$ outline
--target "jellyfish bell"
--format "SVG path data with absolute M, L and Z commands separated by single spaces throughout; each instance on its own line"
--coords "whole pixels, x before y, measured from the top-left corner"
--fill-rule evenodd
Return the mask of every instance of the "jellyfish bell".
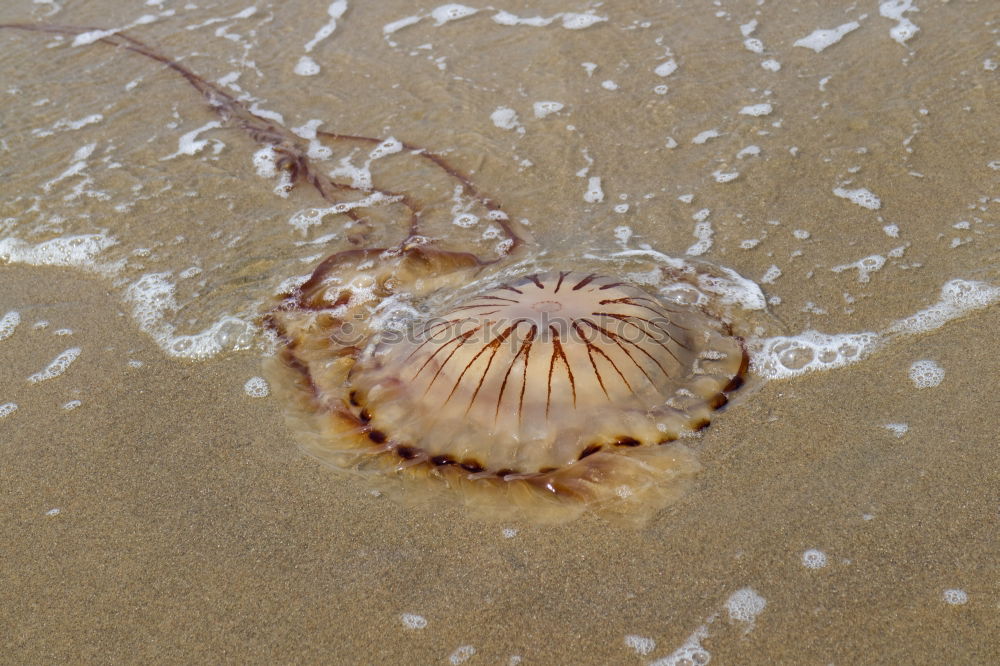
M 290 421 L 308 452 L 338 468 L 400 479 L 404 493 L 424 497 L 435 488 L 448 489 L 480 513 L 543 522 L 564 521 L 587 511 L 639 523 L 682 494 L 699 468 L 693 453 L 677 440 L 704 427 L 742 381 L 748 361 L 742 344 L 723 323 L 697 307 L 668 302 L 637 286 L 609 276 L 570 271 L 531 274 L 485 288 L 470 296 L 448 297 L 462 286 L 479 282 L 485 266 L 473 255 L 422 248 L 390 253 L 377 250 L 350 251 L 329 257 L 300 289 L 286 298 L 264 318 L 279 339 L 280 349 L 270 368 L 276 386 L 295 408 Z M 411 318 L 407 325 L 384 328 L 384 309 L 404 300 L 412 313 L 425 303 L 436 306 Z

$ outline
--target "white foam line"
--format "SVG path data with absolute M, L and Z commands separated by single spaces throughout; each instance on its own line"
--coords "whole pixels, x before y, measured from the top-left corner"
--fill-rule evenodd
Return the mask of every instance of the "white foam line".
M 71 165 L 59 175 L 43 184 L 42 188 L 44 192 L 50 192 L 54 186 L 64 180 L 81 174 L 87 165 L 87 160 L 91 155 L 96 147 L 97 143 L 90 143 L 78 148 L 71 159 L 72 161 Z
M 932 305 L 893 323 L 885 330 L 889 336 L 916 334 L 934 330 L 953 320 L 979 309 L 985 308 L 1000 302 L 1000 287 L 983 282 L 960 279 L 954 279 L 944 284 L 941 289 L 939 300 Z
M 812 49 L 817 53 L 838 42 L 847 34 L 860 27 L 860 24 L 856 21 L 851 21 L 832 29 L 818 29 L 807 36 L 796 40 L 793 45 Z
M 169 281 L 170 273 L 145 274 L 125 290 L 124 299 L 132 305 L 132 315 L 141 330 L 149 334 L 163 351 L 173 357 L 199 359 L 210 357 L 224 351 L 234 351 L 250 349 L 256 329 L 252 323 L 233 316 L 224 316 L 202 331 L 190 335 L 178 334 L 175 326 L 166 321 L 166 313 L 175 313 L 180 309 L 175 297 L 176 286 Z
M 377 192 L 358 200 L 349 202 L 340 202 L 329 207 L 304 209 L 293 214 L 288 223 L 304 234 L 310 226 L 319 225 L 327 215 L 336 214 L 342 214 L 354 209 L 394 203 L 403 199 L 402 195 L 387 196 L 381 192 Z
M 228 17 L 217 17 L 208 19 L 202 23 L 186 26 L 186 30 L 196 30 L 211 25 L 236 19 L 242 19 L 251 17 L 256 13 L 257 9 L 255 6 L 250 6 Z
M 65 373 L 74 360 L 78 357 L 81 352 L 80 347 L 75 347 L 66 350 L 58 355 L 46 368 L 39 372 L 35 373 L 28 377 L 29 383 L 36 383 L 57 377 Z
M 902 46 L 921 29 L 909 19 L 903 15 L 908 12 L 919 11 L 913 5 L 913 0 L 887 0 L 880 3 L 879 12 L 882 17 L 897 21 L 896 25 L 890 29 L 889 35 Z
M 147 14 L 140 17 L 131 23 L 121 27 L 107 30 L 94 30 L 78 34 L 73 40 L 72 45 L 74 47 L 91 44 L 99 40 L 140 25 L 146 25 L 154 22 L 159 18 L 151 14 Z M 174 14 L 173 10 L 169 10 L 161 12 L 161 16 L 170 16 Z
M 853 364 L 868 357 L 883 347 L 899 338 L 935 330 L 969 313 L 1000 303 L 1000 287 L 983 282 L 955 279 L 943 284 L 939 301 L 930 306 L 892 323 L 881 334 L 873 332 L 830 334 L 812 330 L 797 335 L 752 339 L 747 342 L 753 372 L 766 379 L 783 379 L 800 376 L 813 371 L 828 370 Z
M 178 143 L 178 150 L 174 153 L 161 158 L 161 161 L 169 160 L 184 155 L 192 156 L 198 153 L 206 147 L 210 141 L 214 143 L 214 151 L 216 154 L 224 147 L 224 143 L 215 139 L 197 139 L 199 134 L 208 130 L 222 127 L 220 121 L 211 121 L 200 127 L 186 133 L 179 138 Z
M 16 311 L 13 310 L 6 313 L 0 320 L 0 341 L 4 340 L 12 336 L 21 319 L 20 314 Z
M 106 235 L 106 231 L 96 234 L 87 234 L 55 238 L 33 246 L 20 239 L 9 237 L 0 239 L 0 259 L 12 263 L 20 263 L 39 266 L 61 266 L 76 267 L 105 272 L 114 272 L 122 267 L 117 264 L 98 265 L 93 260 L 102 251 L 117 244 L 117 240 Z
M 385 37 L 429 18 L 434 21 L 434 27 L 439 27 L 447 23 L 472 16 L 482 11 L 495 11 L 491 18 L 495 23 L 506 26 L 545 27 L 557 22 L 562 28 L 570 30 L 580 30 L 608 20 L 608 16 L 600 16 L 591 11 L 581 13 L 575 12 L 560 12 L 548 17 L 537 16 L 523 17 L 504 10 L 491 7 L 482 10 L 457 3 L 448 3 L 437 7 L 426 13 L 411 15 L 384 25 L 382 30 Z
M 59 131 L 72 131 L 77 130 L 85 126 L 99 122 L 105 118 L 101 113 L 92 114 L 75 121 L 63 119 L 58 120 L 52 125 L 50 129 L 34 129 L 30 131 L 32 135 L 40 138 L 50 136 Z
M 322 41 L 334 33 L 338 24 L 338 20 L 342 18 L 348 8 L 347 0 L 336 0 L 327 7 L 328 22 L 319 28 L 312 39 L 303 46 L 304 50 L 308 55 Z M 320 66 L 311 58 L 303 55 L 295 69 L 296 73 L 302 75 L 314 75 L 320 72 Z

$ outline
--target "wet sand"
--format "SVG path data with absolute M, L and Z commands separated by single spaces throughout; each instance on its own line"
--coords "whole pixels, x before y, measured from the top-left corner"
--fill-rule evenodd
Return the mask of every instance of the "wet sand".
M 243 382 L 260 374 L 261 350 L 230 352 L 199 361 L 171 358 L 135 323 L 117 280 L 81 269 L 0 263 L 0 314 L 15 309 L 23 320 L 0 346 L 0 400 L 19 407 L 0 421 L 0 555 L 0 661 L 390 663 L 457 663 L 474 648 L 468 663 L 647 663 L 695 641 L 717 663 L 993 663 L 1000 660 L 1000 478 L 995 382 L 1000 366 L 991 334 L 1000 326 L 997 306 L 888 346 L 860 364 L 773 382 L 722 413 L 694 446 L 704 467 L 693 490 L 638 531 L 588 518 L 563 526 L 473 521 L 454 503 L 401 507 L 360 479 L 339 476 L 301 454 L 285 425 L 279 400 L 247 396 Z M 789 45 L 796 38 L 852 18 L 804 2 L 802 13 L 784 16 L 787 39 L 761 29 L 783 60 L 782 112 L 791 133 L 764 168 L 749 168 L 731 185 L 706 185 L 718 156 L 662 149 L 667 122 L 680 141 L 717 124 L 709 109 L 759 101 L 745 93 L 747 73 L 719 76 L 717 96 L 699 93 L 704 77 L 671 79 L 667 105 L 591 105 L 593 94 L 551 89 L 600 45 L 613 48 L 617 35 L 597 30 L 537 58 L 554 69 L 526 76 L 527 101 L 557 95 L 577 111 L 557 122 L 578 124 L 610 197 L 604 208 L 584 205 L 578 140 L 532 124 L 537 143 L 521 144 L 483 120 L 504 98 L 470 96 L 470 109 L 456 111 L 458 161 L 531 220 L 540 239 L 555 255 L 572 256 L 566 233 L 606 239 L 623 222 L 667 253 L 682 254 L 691 241 L 692 210 L 711 205 L 716 232 L 711 259 L 757 279 L 775 262 L 786 274 L 764 290 L 783 299 L 774 313 L 788 332 L 877 330 L 936 301 L 943 282 L 956 276 L 997 281 L 997 217 L 995 176 L 981 166 L 997 144 L 984 121 L 996 90 L 975 43 L 949 53 L 949 33 L 934 26 L 960 20 L 956 9 L 929 4 L 911 17 L 926 31 L 913 40 L 934 63 L 912 80 L 906 109 L 881 107 L 905 50 L 884 35 L 893 23 L 868 18 L 869 48 L 845 42 L 819 54 Z M 142 72 L 155 123 L 124 102 L 115 129 L 135 138 L 143 122 L 158 126 L 157 142 L 130 148 L 136 171 L 177 183 L 177 192 L 135 206 L 126 219 L 103 223 L 124 239 L 111 258 L 130 257 L 134 247 L 154 247 L 147 266 L 126 268 L 127 280 L 164 265 L 179 271 L 187 245 L 170 254 L 169 238 L 183 233 L 207 247 L 212 222 L 248 218 L 234 234 L 251 239 L 216 257 L 240 265 L 229 272 L 204 267 L 226 298 L 224 309 L 197 303 L 185 312 L 201 325 L 268 292 L 311 252 L 278 244 L 299 201 L 275 199 L 249 165 L 250 141 L 219 132 L 230 147 L 201 171 L 157 161 L 177 147 L 177 134 L 212 120 L 200 101 L 143 61 L 96 68 L 108 95 Z M 441 137 L 441 94 L 452 85 L 423 64 L 415 70 L 426 80 L 401 92 L 411 106 L 377 115 L 358 107 L 338 117 L 352 132 L 378 134 L 386 123 L 426 146 Z M 337 53 L 359 60 L 381 24 L 418 11 L 411 3 L 395 2 L 375 19 L 356 8 L 357 32 L 338 27 Z M 883 197 L 885 221 L 829 194 L 849 165 L 866 160 L 861 182 Z M 716 62 L 745 55 L 739 40 L 718 54 L 674 34 L 671 43 L 686 67 L 709 78 Z M 908 254 L 859 285 L 855 271 L 832 273 L 830 267 L 905 243 Z M 493 34 L 488 21 L 474 29 L 398 38 L 460 53 Z M 294 36 L 295 50 L 317 27 L 305 19 L 280 15 L 259 48 L 278 54 L 272 40 Z M 898 162 L 915 107 L 936 102 L 910 164 Z M 917 359 L 933 359 L 947 371 L 941 386 L 917 390 L 906 372 Z M 4 216 L 28 216 L 14 196 L 29 176 L 8 151 L 2 165 L 19 188 L 6 187 Z M 24 380 L 74 345 L 83 350 L 64 375 L 32 385 Z M 833 108 L 820 124 L 816 81 L 825 68 L 842 79 Z M 35 120 L 29 97 L 14 106 L 10 129 L 51 125 L 63 110 Z M 960 215 L 976 216 L 976 240 L 959 250 L 946 249 Z M 65 150 L 39 154 L 40 183 L 61 172 L 78 137 Z M 294 122 L 322 116 L 333 102 L 325 93 L 304 98 Z M 259 81 L 268 100 L 295 92 L 298 79 Z M 629 190 L 635 214 L 623 218 L 607 210 L 616 191 Z M 531 58 L 534 33 L 508 33 L 518 58 Z M 871 99 L 843 112 L 855 89 L 844 82 L 868 81 Z M 607 128 L 628 124 L 641 145 L 624 148 Z M 371 63 L 378 81 L 398 81 L 392 58 Z M 452 68 L 486 78 L 491 64 L 455 59 Z M 163 129 L 175 98 L 185 117 L 181 128 Z M 987 12 L 970 3 L 965 21 L 981 31 Z M 100 23 L 84 9 L 58 16 L 63 22 Z M 826 566 L 807 568 L 802 556 L 813 548 L 826 555 Z M 758 250 L 743 251 L 739 240 L 771 231 Z M 646 655 L 627 645 L 628 635 L 656 641 Z M 511 154 L 536 160 L 535 171 L 515 172 Z M 160 42 L 189 40 L 152 27 L 145 36 Z M 808 169 L 787 155 L 786 144 L 802 144 Z M 879 227 L 899 220 L 905 238 L 887 238 Z M 673 187 L 644 209 L 639 193 Z M 203 58 L 215 78 L 226 74 L 225 62 Z M 828 308 L 826 317 L 802 311 L 808 301 Z M 693 208 L 675 200 L 688 190 L 699 193 Z M 808 244 L 792 240 L 795 227 L 812 231 Z M 947 589 L 965 592 L 966 603 L 946 602 Z M 406 613 L 423 617 L 426 627 L 407 628 Z M 36 85 L 58 96 L 52 73 Z M 7 224 L 0 235 L 26 236 L 27 229 Z M 0 18 L 30 18 L 28 4 Z M 26 67 L 49 73 L 42 53 Z M 392 109 L 400 100 L 389 95 L 372 107 Z M 927 180 L 904 178 L 909 169 L 928 172 Z M 851 152 L 861 144 L 873 146 L 870 158 Z M 901 438 L 884 426 L 907 423 Z M 234 14 L 236 4 L 205 15 Z M 801 266 L 788 256 L 805 248 Z
M 5 661 L 30 662 L 59 660 L 184 662 L 194 660 L 371 663 L 438 663 L 460 645 L 475 645 L 477 661 L 496 662 L 518 654 L 528 663 L 629 663 L 639 660 L 622 643 L 630 633 L 655 638 L 660 652 L 672 652 L 737 590 L 749 585 L 768 601 L 750 633 L 723 613 L 702 645 L 721 663 L 778 660 L 798 663 L 843 662 L 989 663 L 997 658 L 997 528 L 1000 481 L 990 394 L 983 392 L 983 377 L 1000 376 L 1000 361 L 987 347 L 960 349 L 949 343 L 1000 326 L 997 310 L 967 319 L 856 367 L 775 384 L 717 419 L 706 435 L 700 457 L 705 469 L 691 493 L 639 531 L 585 519 L 558 527 L 473 522 L 453 506 L 403 507 L 373 494 L 363 481 L 338 477 L 299 453 L 282 423 L 281 404 L 243 394 L 242 381 L 259 373 L 257 358 L 241 354 L 203 366 L 165 360 L 142 334 L 126 324 L 100 284 L 67 270 L 4 267 L 0 298 L 38 318 L 57 321 L 91 344 L 67 375 L 32 388 L 31 398 L 3 422 L 4 599 Z M 65 345 L 49 331 L 23 328 L 0 346 L 0 361 L 15 378 L 28 375 Z M 949 371 L 942 387 L 913 393 L 901 369 L 912 356 L 935 356 Z M 85 387 L 80 408 L 64 413 L 65 382 Z M 887 412 L 910 424 L 908 434 L 898 439 L 882 426 Z M 800 560 L 813 547 L 828 555 L 828 566 L 810 571 Z M 941 596 L 950 587 L 966 590 L 970 603 L 949 607 Z M 405 629 L 399 615 L 416 612 L 427 620 L 426 629 Z

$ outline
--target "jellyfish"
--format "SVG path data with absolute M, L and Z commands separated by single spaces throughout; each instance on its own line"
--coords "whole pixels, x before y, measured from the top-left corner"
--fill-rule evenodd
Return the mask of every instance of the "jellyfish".
M 268 369 L 291 412 L 290 423 L 308 453 L 338 469 L 398 478 L 418 497 L 427 494 L 416 485 L 447 487 L 480 515 L 519 516 L 535 522 L 565 521 L 586 511 L 639 524 L 686 490 L 699 466 L 693 453 L 679 441 L 708 425 L 712 415 L 742 383 L 748 361 L 741 340 L 729 334 L 728 326 L 698 308 L 667 302 L 637 286 L 613 277 L 565 270 L 526 275 L 460 298 L 434 298 L 478 277 L 485 267 L 476 256 L 417 247 L 407 249 L 346 251 L 328 258 L 301 287 L 289 294 L 264 318 L 280 343 Z M 434 313 L 414 317 L 405 327 L 386 327 L 378 311 L 402 292 L 411 300 L 434 302 Z
M 717 312 L 699 304 L 670 298 L 620 277 L 567 265 L 521 270 L 532 239 L 495 201 L 440 155 L 400 141 L 317 131 L 317 138 L 336 145 L 367 146 L 373 157 L 405 156 L 433 172 L 481 210 L 492 226 L 492 247 L 462 246 L 445 231 L 428 229 L 422 201 L 410 192 L 337 179 L 314 165 L 303 139 L 275 121 L 256 114 L 227 91 L 133 37 L 117 31 L 98 40 L 164 64 L 188 81 L 223 120 L 273 152 L 290 185 L 306 185 L 352 222 L 351 246 L 325 257 L 304 282 L 275 297 L 260 316 L 276 347 L 266 370 L 286 408 L 289 426 L 305 451 L 338 471 L 359 474 L 403 497 L 457 498 L 479 515 L 514 517 L 536 522 L 566 521 L 588 512 L 639 524 L 684 493 L 701 466 L 684 441 L 704 428 L 744 380 L 748 364 L 743 342 Z M 7 24 L 2 27 L 73 35 L 92 30 L 70 26 Z M 664 279 L 694 282 L 698 272 L 684 274 L 661 267 Z M 378 243 L 389 229 L 400 232 L 393 242 Z

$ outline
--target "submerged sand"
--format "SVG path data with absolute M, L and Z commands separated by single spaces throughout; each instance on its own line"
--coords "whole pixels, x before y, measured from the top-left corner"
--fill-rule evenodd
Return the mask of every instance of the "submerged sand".
M 339 476 L 301 454 L 285 425 L 279 400 L 248 396 L 243 384 L 261 373 L 261 349 L 223 353 L 201 361 L 172 358 L 136 323 L 120 283 L 142 275 L 12 263 L 0 266 L 0 313 L 18 311 L 21 321 L 0 345 L 0 402 L 18 404 L 0 423 L 0 599 L 0 661 L 392 663 L 646 663 L 688 647 L 688 656 L 723 663 L 993 663 L 1000 660 L 1000 418 L 994 386 L 1000 367 L 993 332 L 1000 328 L 1000 307 L 981 309 L 936 330 L 892 343 L 860 364 L 769 383 L 720 415 L 694 447 L 704 468 L 691 492 L 638 530 L 587 518 L 562 526 L 474 521 L 454 503 L 401 507 L 360 479 Z M 920 6 L 914 56 L 887 35 L 894 22 L 875 16 L 822 54 L 791 46 L 795 39 L 855 17 L 802 2 L 800 12 L 760 17 L 759 36 L 775 50 L 785 76 L 772 84 L 785 108 L 757 128 L 775 133 L 779 115 L 794 134 L 774 143 L 748 130 L 733 147 L 757 140 L 772 156 L 730 184 L 706 184 L 721 165 L 711 155 L 662 148 L 666 134 L 685 140 L 721 122 L 711 109 L 759 101 L 746 90 L 761 57 L 743 47 L 739 26 L 755 16 L 756 3 L 732 3 L 730 20 L 697 15 L 691 5 L 666 15 L 652 3 L 600 8 L 616 25 L 549 33 L 553 42 L 536 42 L 538 32 L 496 33 L 488 18 L 445 34 L 425 22 L 397 35 L 408 49 L 432 39 L 456 72 L 491 88 L 469 95 L 470 110 L 441 109 L 451 83 L 421 57 L 375 55 L 382 25 L 426 8 L 394 1 L 377 12 L 353 5 L 323 57 L 366 63 L 376 80 L 337 72 L 308 95 L 297 78 L 257 81 L 268 99 L 302 99 L 294 123 L 321 116 L 359 133 L 381 134 L 384 124 L 424 145 L 458 146 L 456 158 L 527 218 L 552 254 L 573 257 L 573 238 L 602 238 L 614 250 L 613 227 L 624 223 L 664 252 L 681 255 L 693 241 L 691 215 L 701 205 L 714 209 L 715 247 L 706 257 L 758 279 L 775 263 L 785 275 L 764 287 L 786 332 L 878 330 L 937 301 L 941 284 L 955 277 L 997 280 L 997 178 L 985 165 L 996 146 L 996 76 L 982 62 L 992 56 L 988 3 Z M 251 239 L 218 255 L 237 267 L 208 284 L 231 297 L 214 317 L 310 265 L 288 248 L 286 219 L 299 205 L 270 196 L 270 184 L 252 174 L 250 141 L 222 132 L 229 147 L 216 163 L 159 164 L 158 157 L 177 148 L 176 136 L 213 119 L 196 97 L 141 61 L 98 68 L 109 97 L 140 73 L 149 107 L 165 109 L 153 122 L 125 103 L 123 126 L 94 129 L 105 142 L 141 144 L 143 122 L 159 128 L 148 162 L 178 190 L 99 224 L 123 240 L 120 256 L 185 268 L 167 252 L 175 234 L 207 246 L 211 222 L 250 219 L 231 233 Z M 630 80 L 633 70 L 609 55 L 631 20 L 687 24 L 692 32 L 664 29 L 691 76 L 670 75 L 668 96 L 639 95 L 627 103 L 597 102 L 600 79 Z M 32 182 L 15 132 L 6 134 L 4 216 L 29 219 L 21 193 L 61 173 L 81 136 L 37 157 L 39 174 Z M 485 119 L 498 104 L 516 104 L 528 125 L 532 99 L 564 99 L 586 138 L 534 124 L 536 143 L 520 144 Z M 4 58 L 5 77 L 70 105 L 45 58 L 61 51 L 30 47 L 25 36 L 0 35 L 14 50 Z M 268 53 L 289 71 L 317 24 L 276 10 L 256 54 L 263 70 Z M 830 193 L 855 163 L 866 165 L 859 181 L 882 197 L 885 220 Z M 907 243 L 907 254 L 859 284 L 856 271 L 830 268 Z M 28 95 L 12 99 L 11 131 L 51 124 L 68 112 L 34 110 Z M 580 143 L 595 157 L 609 198 L 602 207 L 585 204 Z M 907 375 L 913 362 L 924 358 L 946 369 L 941 385 L 919 389 Z M 25 379 L 74 346 L 82 350 L 64 375 L 32 384 Z M 185 53 L 198 40 L 154 24 L 143 36 Z M 366 105 L 334 115 L 328 110 L 351 97 L 335 78 L 375 97 Z M 606 75 L 589 82 L 566 78 L 601 50 Z M 518 74 L 468 56 L 475 45 L 518 61 Z M 931 109 L 911 159 L 902 144 L 924 106 Z M 619 46 L 645 72 L 664 53 Z M 2 236 L 44 240 L 44 229 L 5 224 Z M 417 82 L 396 97 L 385 88 L 407 77 L 390 73 L 406 65 Z M 618 190 L 631 192 L 634 217 L 610 211 Z M 31 20 L 31 2 L 5 8 L 0 20 Z M 57 19 L 87 25 L 107 20 L 68 8 Z M 182 25 L 240 11 L 228 5 L 183 20 Z M 824 74 L 844 86 L 826 97 L 815 91 Z M 535 171 L 515 172 L 510 154 L 536 161 Z M 636 145 L 619 149 L 621 126 L 629 126 Z M 175 99 L 185 124 L 166 129 Z M 748 59 L 745 71 L 723 75 L 724 64 Z M 643 209 L 640 193 L 670 189 Z M 904 231 L 900 240 L 880 230 L 895 221 Z M 203 59 L 216 78 L 231 67 Z M 765 239 L 758 250 L 742 250 L 745 238 Z M 790 144 L 799 145 L 809 161 L 789 157 Z M 698 192 L 693 206 L 675 200 L 687 191 Z M 807 302 L 827 308 L 825 317 L 805 311 Z M 447 127 L 469 127 L 458 139 L 440 129 Z M 567 10 L 563 3 L 546 3 L 546 14 Z M 975 239 L 950 250 L 953 235 Z M 278 56 L 291 34 L 294 54 Z M 809 243 L 790 231 L 810 229 Z M 106 52 L 90 65 L 122 56 Z M 148 244 L 153 255 L 128 254 Z

